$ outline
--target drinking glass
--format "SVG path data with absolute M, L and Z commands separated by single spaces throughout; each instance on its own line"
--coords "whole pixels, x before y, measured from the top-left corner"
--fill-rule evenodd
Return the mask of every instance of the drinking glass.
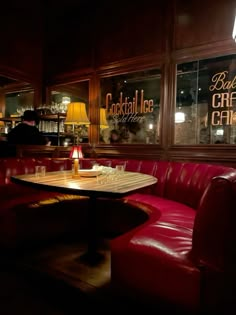
M 35 166 L 35 173 L 36 177 L 40 177 L 45 176 L 46 170 L 46 166 Z
M 125 169 L 125 165 L 121 164 L 123 165 L 119 164 L 121 165 L 116 165 L 116 169 L 115 167 L 116 171 L 116 173 L 118 177 L 122 176 L 124 173 Z

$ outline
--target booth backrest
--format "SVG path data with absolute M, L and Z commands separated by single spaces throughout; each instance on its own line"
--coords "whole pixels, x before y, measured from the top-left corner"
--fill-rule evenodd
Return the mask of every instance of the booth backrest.
M 232 169 L 224 166 L 206 164 L 173 162 L 159 161 L 157 165 L 156 171 L 154 175 L 158 178 L 158 182 L 155 193 L 159 196 L 185 204 L 197 210 L 200 200 L 206 188 L 210 182 L 213 177 L 224 174 L 225 173 Z
M 207 187 L 210 183 L 212 178 L 227 173 L 231 171 L 235 172 L 235 169 L 224 166 L 199 163 L 165 161 L 147 160 L 100 158 L 85 158 L 80 160 L 80 168 L 85 169 L 91 169 L 95 163 L 105 166 L 114 167 L 118 164 L 124 164 L 127 171 L 141 172 L 155 176 L 158 180 L 157 184 L 152 187 L 148 192 L 164 198 L 179 202 L 191 207 L 197 210 L 201 199 Z M 0 184 L 10 184 L 10 176 L 28 173 L 34 173 L 36 165 L 45 165 L 47 171 L 69 170 L 72 169 L 72 159 L 68 158 L 2 158 L 0 161 Z
M 105 159 L 101 158 L 97 159 L 92 159 L 86 158 L 80 162 L 81 168 L 92 168 L 96 162 L 100 165 L 114 167 L 118 164 L 124 164 L 127 171 L 141 172 L 155 176 L 159 180 L 150 192 L 158 196 L 182 203 L 195 209 L 198 208 L 203 193 L 213 177 L 223 174 L 235 169 L 229 167 L 218 165 L 199 163 L 165 161 L 150 160 Z
M 195 218 L 193 230 L 192 253 L 193 258 L 200 264 L 208 265 L 211 269 L 220 270 L 235 270 L 236 260 L 236 235 L 235 231 L 236 221 L 236 170 L 234 169 L 226 174 L 214 177 L 211 182 L 207 187 L 201 199 Z
M 35 165 L 42 165 L 46 166 L 46 171 L 51 171 L 68 170 L 72 168 L 72 160 L 67 158 L 18 158 L 12 157 L 10 158 L 4 158 L 0 159 L 0 185 L 5 184 L 11 184 L 11 179 L 10 181 L 11 176 L 17 175 L 35 173 Z

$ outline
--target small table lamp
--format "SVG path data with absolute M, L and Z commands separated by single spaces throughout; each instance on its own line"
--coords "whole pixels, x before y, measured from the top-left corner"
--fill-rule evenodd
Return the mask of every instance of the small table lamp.
M 75 140 L 75 125 L 83 125 L 85 126 L 90 124 L 90 122 L 87 115 L 86 108 L 86 104 L 82 102 L 72 102 L 67 105 L 67 111 L 66 118 L 64 122 L 64 124 L 69 124 L 73 126 L 73 132 L 74 138 Z M 76 141 L 74 140 L 74 144 L 78 144 L 78 140 L 79 135 L 76 135 Z
M 84 157 L 83 156 L 81 146 L 73 146 L 71 151 L 70 154 L 70 158 L 74 159 L 74 166 L 73 171 L 72 178 L 78 178 L 80 177 L 79 172 L 79 159 Z

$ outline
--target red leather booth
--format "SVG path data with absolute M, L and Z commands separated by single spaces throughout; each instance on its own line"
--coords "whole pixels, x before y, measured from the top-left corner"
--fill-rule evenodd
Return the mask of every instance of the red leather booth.
M 127 205 L 142 211 L 145 215 L 138 225 L 134 224 L 129 230 L 125 230 L 111 240 L 111 280 L 112 288 L 117 292 L 156 304 L 161 300 L 188 310 L 217 310 L 232 301 L 233 291 L 235 282 L 236 250 L 236 235 L 235 231 L 236 213 L 236 169 L 224 166 L 199 163 L 175 162 L 167 161 L 89 158 L 79 160 L 81 168 L 92 168 L 95 162 L 101 165 L 113 167 L 119 163 L 126 164 L 126 170 L 147 173 L 157 177 L 158 181 L 156 185 L 141 190 L 131 194 L 118 203 L 120 210 Z M 70 159 L 34 158 L 10 158 L 0 160 L 0 183 L 1 201 L 0 224 L 0 245 L 5 246 L 23 241 L 29 242 L 33 240 L 54 237 L 69 231 L 82 231 L 86 226 L 84 219 L 84 215 L 86 211 L 86 198 L 82 198 L 78 209 L 78 198 L 71 197 L 53 193 L 37 191 L 31 188 L 21 187 L 10 182 L 10 175 L 34 172 L 35 165 L 45 164 L 48 170 L 71 169 L 72 163 Z M 112 205 L 109 209 L 109 200 L 101 200 L 101 204 L 108 203 L 105 214 L 109 215 L 108 211 L 112 211 Z M 47 203 L 41 201 L 54 199 L 54 203 Z

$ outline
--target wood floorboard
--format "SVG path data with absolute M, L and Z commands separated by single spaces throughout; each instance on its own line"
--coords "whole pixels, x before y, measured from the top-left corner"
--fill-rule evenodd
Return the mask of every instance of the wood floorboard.
M 60 315 L 81 314 L 83 308 L 88 311 L 96 309 L 97 313 L 110 313 L 110 295 L 109 291 L 110 281 L 110 257 L 109 242 L 103 242 L 100 248 L 100 252 L 104 255 L 104 259 L 97 265 L 88 265 L 80 261 L 80 255 L 86 251 L 86 243 L 69 243 L 65 242 L 56 244 L 40 249 L 28 251 L 21 255 L 17 255 L 12 261 L 1 268 L 0 279 L 0 314 L 5 315 L 13 315 L 17 314 L 32 315 Z
M 103 254 L 104 258 L 99 264 L 93 265 L 89 265 L 80 261 L 80 257 L 86 250 L 86 243 L 60 243 L 44 249 L 36 251 L 22 257 L 17 261 L 17 265 L 29 271 L 45 274 L 51 277 L 62 280 L 85 293 L 91 293 L 109 285 L 110 281 L 110 256 L 109 243 L 104 243 L 102 247 L 100 247 L 99 252 Z
M 96 312 L 96 314 L 108 314 L 121 315 L 134 313 L 138 311 L 142 311 L 149 314 L 161 315 L 166 314 L 166 310 L 161 308 L 151 308 L 134 300 L 118 296 L 113 293 L 110 286 L 110 256 L 109 241 L 105 241 L 100 244 L 100 251 L 104 255 L 104 259 L 97 265 L 89 265 L 82 263 L 79 258 L 81 254 L 85 252 L 87 245 L 83 242 L 63 242 L 39 249 L 24 253 L 13 260 L 8 264 L 1 268 L 0 277 L 0 315 L 68 315 L 87 314 L 90 312 Z M 172 314 L 179 314 L 179 312 L 172 312 Z

